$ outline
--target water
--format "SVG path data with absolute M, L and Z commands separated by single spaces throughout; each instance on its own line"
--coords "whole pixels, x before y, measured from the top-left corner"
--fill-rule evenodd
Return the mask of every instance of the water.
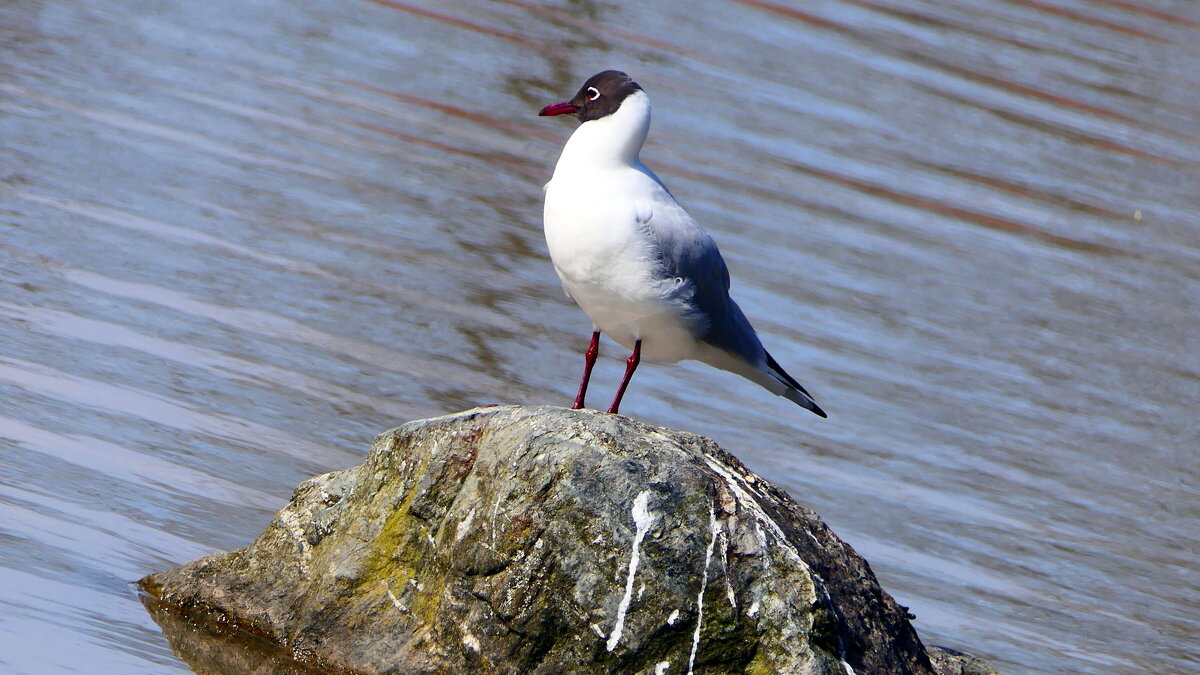
M 495 402 L 570 404 L 591 324 L 560 294 L 540 233 L 540 192 L 572 121 L 534 117 L 543 105 L 569 97 L 585 77 L 608 66 L 629 70 L 651 94 L 657 116 L 644 157 L 723 247 L 738 298 L 774 354 L 832 415 L 826 422 L 733 376 L 696 364 L 640 369 L 622 409 L 646 421 L 708 434 L 819 513 L 871 562 L 885 587 L 914 612 L 924 641 L 975 651 L 1008 672 L 1180 673 L 1200 670 L 1197 556 L 1200 537 L 1200 190 L 1200 7 L 1170 0 L 902 1 L 595 3 L 365 1 L 156 3 L 19 1 L 0 6 L 0 671 L 19 673 L 184 671 L 128 582 L 207 553 L 250 542 L 304 477 L 357 464 L 374 434 L 406 420 Z M 590 402 L 604 404 L 618 381 L 625 353 L 604 343 Z

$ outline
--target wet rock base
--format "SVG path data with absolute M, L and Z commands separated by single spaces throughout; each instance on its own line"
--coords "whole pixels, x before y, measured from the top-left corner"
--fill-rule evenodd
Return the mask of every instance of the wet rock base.
M 880 587 L 866 562 L 819 519 L 708 439 L 602 413 L 545 407 L 492 407 L 407 424 L 378 436 L 364 464 L 303 482 L 263 534 L 246 549 L 210 556 L 140 580 L 146 603 L 181 657 L 205 673 L 837 673 L 927 673 L 977 675 L 996 672 L 969 655 L 923 646 L 903 609 Z

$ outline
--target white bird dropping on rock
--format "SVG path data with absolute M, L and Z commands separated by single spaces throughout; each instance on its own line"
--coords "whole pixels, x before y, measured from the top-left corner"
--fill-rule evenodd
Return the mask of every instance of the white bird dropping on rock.
M 607 641 L 607 648 L 609 652 L 613 651 L 619 641 L 623 631 L 625 616 L 631 601 L 635 576 L 640 560 L 640 545 L 655 519 L 654 514 L 648 510 L 648 501 L 651 493 L 647 490 L 638 494 L 634 501 L 632 512 L 636 528 L 629 565 L 625 593 L 619 605 L 616 621 L 612 632 Z

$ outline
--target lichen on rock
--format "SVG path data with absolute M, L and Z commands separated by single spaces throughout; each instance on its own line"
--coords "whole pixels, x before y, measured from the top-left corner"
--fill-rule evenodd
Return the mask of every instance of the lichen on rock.
M 902 609 L 880 588 L 866 562 L 809 512 L 706 438 L 646 425 L 625 417 L 547 407 L 492 407 L 407 424 L 378 436 L 364 464 L 303 482 L 263 534 L 247 549 L 214 555 L 141 580 L 155 606 L 190 615 L 219 614 L 240 628 L 278 644 L 297 660 L 344 673 L 464 673 L 933 673 L 930 659 Z

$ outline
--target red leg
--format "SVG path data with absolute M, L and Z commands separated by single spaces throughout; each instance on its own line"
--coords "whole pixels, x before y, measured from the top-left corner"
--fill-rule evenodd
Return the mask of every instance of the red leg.
M 640 361 L 640 355 L 641 339 L 636 340 L 633 352 L 627 360 L 627 365 L 625 373 L 608 413 L 617 415 L 619 406 L 629 382 Z
M 591 340 L 590 344 L 585 354 L 585 367 L 578 392 L 572 409 L 583 409 L 585 396 L 591 373 L 598 354 L 598 344 L 600 335 L 600 331 L 594 331 Z

